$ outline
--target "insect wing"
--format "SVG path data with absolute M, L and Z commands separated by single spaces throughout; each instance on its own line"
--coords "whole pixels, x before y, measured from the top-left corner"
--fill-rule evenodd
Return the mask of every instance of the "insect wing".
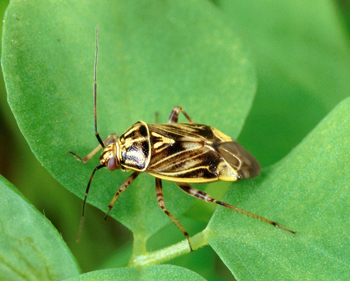
M 261 167 L 258 161 L 243 147 L 239 143 L 235 141 L 227 142 L 215 143 L 214 146 L 215 148 L 230 166 L 236 170 L 241 178 L 245 178 L 246 179 L 254 177 L 258 175 L 261 171 Z
M 165 124 L 149 125 L 152 154 L 151 160 L 148 167 L 147 172 L 153 176 L 172 181 L 197 183 L 221 180 L 234 181 L 244 177 L 252 177 L 254 173 L 247 173 L 250 171 L 246 166 L 253 166 L 256 171 L 256 163 L 260 167 L 257 161 L 242 147 L 236 142 L 216 129 L 205 125 L 194 123 L 179 123 L 175 124 Z M 244 173 L 239 170 L 244 167 Z M 241 156 L 245 158 L 240 159 Z

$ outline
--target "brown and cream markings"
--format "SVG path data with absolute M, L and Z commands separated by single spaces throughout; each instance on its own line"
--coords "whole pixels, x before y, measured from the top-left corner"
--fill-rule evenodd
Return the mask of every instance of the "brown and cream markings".
M 81 232 L 85 214 L 85 206 L 91 183 L 95 172 L 104 167 L 112 171 L 119 169 L 133 172 L 122 184 L 110 202 L 107 216 L 120 194 L 125 190 L 140 173 L 147 173 L 155 177 L 156 193 L 158 204 L 162 209 L 184 234 L 192 251 L 192 248 L 188 233 L 179 222 L 165 207 L 162 186 L 162 180 L 172 181 L 186 193 L 192 196 L 207 202 L 212 202 L 268 223 L 272 225 L 294 234 L 295 232 L 267 219 L 218 200 L 188 184 L 189 183 L 206 183 L 220 180 L 227 181 L 234 181 L 251 178 L 257 176 L 261 170 L 260 164 L 251 154 L 235 141 L 228 136 L 216 129 L 206 125 L 195 123 L 181 107 L 177 106 L 173 108 L 167 123 L 163 124 L 148 124 L 143 121 L 137 122 L 119 137 L 117 134 L 110 134 L 103 142 L 97 131 L 96 99 L 97 93 L 96 70 L 98 49 L 97 44 L 97 26 L 96 28 L 96 44 L 95 67 L 94 96 L 95 124 L 95 132 L 99 145 L 85 157 L 81 158 L 72 152 L 68 152 L 79 160 L 85 163 L 103 147 L 103 151 L 100 160 L 100 164 L 94 169 L 87 186 L 84 199 L 81 223 L 78 238 Z M 178 123 L 178 117 L 180 112 L 186 117 L 189 123 Z

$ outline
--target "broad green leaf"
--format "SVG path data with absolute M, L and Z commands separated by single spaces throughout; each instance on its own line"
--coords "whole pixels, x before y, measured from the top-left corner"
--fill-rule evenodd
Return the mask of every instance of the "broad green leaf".
M 350 257 L 349 253 L 350 245 L 349 233 L 350 223 L 348 216 L 350 209 L 350 176 L 349 172 L 350 168 L 349 158 L 350 154 L 350 99 L 346 99 L 331 112 L 287 157 L 270 168 L 264 170 L 260 177 L 237 185 L 227 194 L 223 200 L 275 221 L 297 232 L 295 236 L 267 224 L 233 212 L 223 208 L 218 208 L 213 217 L 206 231 L 209 243 L 239 280 L 347 280 L 349 276 Z
M 93 168 L 98 165 L 98 155 L 86 164 L 78 163 L 67 151 L 72 150 L 83 157 L 98 145 L 94 135 L 92 88 L 95 45 L 95 26 L 99 24 L 98 103 L 98 129 L 102 138 L 113 132 L 120 134 L 139 119 L 150 123 L 154 122 L 155 112 L 159 112 L 159 121 L 166 122 L 173 106 L 181 105 L 195 121 L 212 125 L 234 137 L 238 136 L 254 96 L 255 78 L 251 61 L 240 41 L 214 6 L 209 3 L 194 1 L 116 1 L 112 3 L 91 1 L 37 1 L 11 1 L 5 17 L 4 25 L 2 62 L 9 103 L 22 132 L 39 161 L 69 190 L 82 198 Z M 147 238 L 170 221 L 157 205 L 154 189 L 154 179 L 147 175 L 140 175 L 128 190 L 121 195 L 111 214 L 139 236 Z M 97 172 L 93 181 L 88 202 L 105 211 L 110 200 L 127 175 L 117 171 L 113 173 L 103 170 Z M 193 199 L 185 195 L 172 183 L 164 183 L 166 207 L 176 216 L 188 208 Z
M 257 65 L 258 85 L 257 94 L 251 111 L 239 140 L 243 143 L 249 143 L 249 148 L 264 166 L 270 165 L 281 159 L 301 141 L 317 124 L 320 120 L 342 100 L 349 96 L 350 82 L 350 60 L 349 37 L 334 1 L 330 0 L 298 0 L 294 1 L 272 0 L 261 1 L 249 0 L 219 0 L 219 7 L 234 24 L 234 29 L 238 26 L 252 50 Z M 256 139 L 251 144 L 249 139 Z
M 50 222 L 29 203 L 19 192 L 16 188 L 0 175 L 0 229 L 0 280 L 61 280 L 79 275 L 79 268 L 71 253 L 60 235 Z
M 349 34 L 350 30 L 350 1 L 348 0 L 338 0 L 334 1 L 336 2 L 339 8 L 339 12 L 341 13 L 344 20 L 347 26 L 347 30 Z
M 108 281 L 111 280 L 126 281 L 133 280 L 152 281 L 156 280 L 160 281 L 173 280 L 204 281 L 205 279 L 196 273 L 184 268 L 170 265 L 161 265 L 159 266 L 155 266 L 135 268 L 121 268 L 111 269 L 96 271 L 84 274 L 78 277 L 69 279 L 69 281 L 86 281 L 93 280 L 91 281 L 100 280 Z

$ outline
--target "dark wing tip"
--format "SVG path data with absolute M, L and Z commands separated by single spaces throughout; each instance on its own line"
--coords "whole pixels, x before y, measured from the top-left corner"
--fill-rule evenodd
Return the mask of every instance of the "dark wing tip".
M 245 179 L 252 178 L 260 174 L 261 170 L 260 164 L 255 157 L 250 154 L 245 148 L 235 141 L 230 142 L 226 142 L 222 143 L 218 146 L 218 149 L 227 162 L 234 168 L 236 169 L 240 176 L 240 177 Z

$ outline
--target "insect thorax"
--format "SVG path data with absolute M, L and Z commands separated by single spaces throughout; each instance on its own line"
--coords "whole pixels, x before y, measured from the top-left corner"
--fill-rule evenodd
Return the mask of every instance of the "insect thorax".
M 146 171 L 151 156 L 149 130 L 147 125 L 144 121 L 139 121 L 130 127 L 124 134 L 120 136 L 120 161 L 122 168 L 127 170 L 129 169 L 139 171 Z

